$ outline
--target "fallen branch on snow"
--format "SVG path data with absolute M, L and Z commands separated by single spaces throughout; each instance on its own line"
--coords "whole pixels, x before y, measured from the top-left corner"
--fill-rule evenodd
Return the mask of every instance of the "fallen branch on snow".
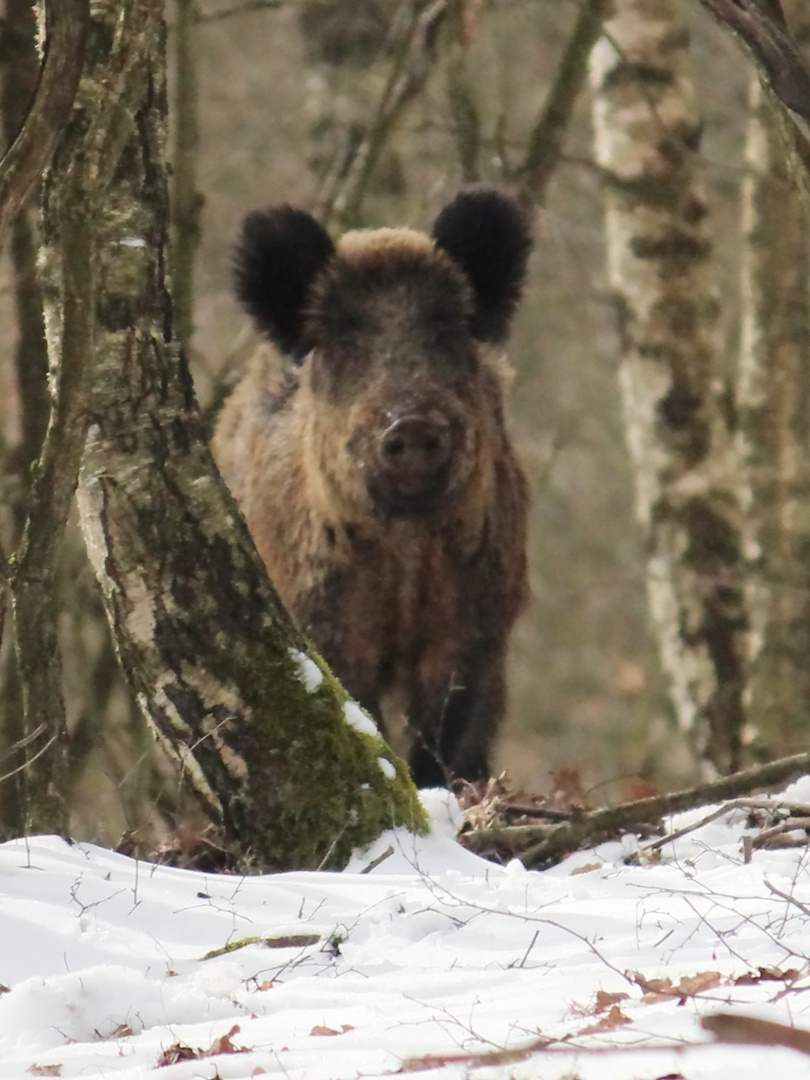
M 518 856 L 526 867 L 534 869 L 549 867 L 574 851 L 619 837 L 624 833 L 649 832 L 660 827 L 660 819 L 675 813 L 722 801 L 736 800 L 757 790 L 779 786 L 810 772 L 810 752 L 784 758 L 681 791 L 642 799 L 609 807 L 590 810 L 575 807 L 564 821 L 551 824 L 501 825 L 475 829 L 462 834 L 459 840 L 472 851 L 501 860 Z M 775 827 L 779 834 L 805 826 L 790 822 L 791 815 L 802 821 L 810 812 L 809 808 L 774 801 L 755 808 L 776 812 L 782 807 L 782 819 Z M 734 808 L 733 804 L 718 811 L 717 816 Z M 669 836 L 655 844 L 659 847 L 673 838 Z M 769 840 L 776 838 L 772 831 Z

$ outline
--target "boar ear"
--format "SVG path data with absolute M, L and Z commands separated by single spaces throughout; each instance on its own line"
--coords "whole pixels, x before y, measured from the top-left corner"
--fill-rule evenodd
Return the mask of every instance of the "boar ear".
M 244 221 L 234 257 L 236 295 L 261 332 L 265 333 L 283 353 L 301 357 L 308 351 L 303 338 L 303 307 L 308 290 L 314 278 L 335 252 L 334 244 L 325 229 L 308 213 L 286 205 L 248 214 Z
M 436 245 L 447 253 L 466 273 L 473 287 L 475 310 L 471 325 L 472 335 L 482 342 L 500 343 L 508 336 L 511 318 L 521 295 L 532 240 L 529 216 L 516 200 L 499 191 L 485 188 L 473 188 L 462 192 L 438 215 L 432 233 Z

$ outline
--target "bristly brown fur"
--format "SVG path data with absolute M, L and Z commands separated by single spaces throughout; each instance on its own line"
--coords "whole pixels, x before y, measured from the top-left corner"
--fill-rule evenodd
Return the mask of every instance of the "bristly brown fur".
M 522 285 L 530 237 L 523 212 L 504 195 L 479 191 L 461 194 L 437 219 L 435 239 L 404 229 L 348 233 L 330 254 L 313 220 L 284 213 L 283 243 L 268 224 L 274 212 L 248 218 L 243 231 L 239 294 L 258 324 L 284 353 L 301 363 L 296 382 L 278 376 L 284 361 L 269 349 L 256 356 L 223 410 L 212 445 L 221 471 L 236 496 L 279 595 L 352 694 L 378 718 L 388 739 L 405 744 L 416 783 L 425 786 L 488 776 L 490 748 L 505 707 L 504 668 L 508 635 L 525 598 L 527 491 L 503 422 L 503 365 L 485 343 L 503 340 Z M 285 277 L 285 261 L 292 261 L 287 291 L 273 292 Z M 264 238 L 250 235 L 251 222 L 260 222 Z M 303 253 L 294 249 L 299 226 Z M 495 281 L 489 263 L 503 276 Z

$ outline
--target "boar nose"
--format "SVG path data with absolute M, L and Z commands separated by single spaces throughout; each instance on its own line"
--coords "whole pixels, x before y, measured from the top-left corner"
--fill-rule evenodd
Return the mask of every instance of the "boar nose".
M 433 418 L 417 415 L 403 416 L 390 425 L 380 437 L 380 448 L 383 467 L 395 479 L 406 483 L 410 480 L 417 482 L 422 479 L 435 475 L 448 460 L 451 448 L 451 436 L 449 423 L 444 418 Z

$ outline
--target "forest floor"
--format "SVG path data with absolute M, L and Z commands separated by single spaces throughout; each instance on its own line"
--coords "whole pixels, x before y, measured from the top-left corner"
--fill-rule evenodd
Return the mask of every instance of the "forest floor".
M 760 1079 L 767 1072 L 784 1080 L 807 1078 L 810 1035 L 810 851 L 806 846 L 750 850 L 750 815 L 736 809 L 710 821 L 707 808 L 674 816 L 667 828 L 705 823 L 663 847 L 646 866 L 623 862 L 637 841 L 630 837 L 576 853 L 548 871 L 528 871 L 516 860 L 501 868 L 465 850 L 455 839 L 460 817 L 455 799 L 443 792 L 424 792 L 434 827 L 426 839 L 395 831 L 355 857 L 343 873 L 299 872 L 249 878 L 156 866 L 89 845 L 36 836 L 0 845 L 0 1080 L 37 1075 L 80 1077 L 243 1078 L 272 1073 L 288 1080 L 366 1080 L 407 1072 L 442 1078 L 570 1080 Z M 789 787 L 784 797 L 810 803 L 810 778 Z M 762 1040 L 765 1046 L 715 1042 L 703 1022 L 722 1038 Z

